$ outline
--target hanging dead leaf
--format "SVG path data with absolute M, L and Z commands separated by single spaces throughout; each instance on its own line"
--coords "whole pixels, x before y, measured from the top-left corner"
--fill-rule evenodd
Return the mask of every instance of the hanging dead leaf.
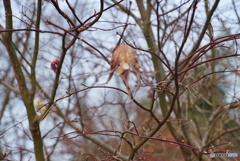
M 140 70 L 139 72 L 140 66 L 137 59 L 135 51 L 128 45 L 127 44 L 123 44 L 123 45 L 116 46 L 114 50 L 113 49 L 111 64 L 111 72 L 108 79 L 106 83 L 108 83 L 111 79 L 114 72 L 118 75 L 120 75 L 124 82 L 125 83 L 127 83 L 129 76 L 130 70 L 131 68 L 137 77 L 139 81 L 140 75 Z

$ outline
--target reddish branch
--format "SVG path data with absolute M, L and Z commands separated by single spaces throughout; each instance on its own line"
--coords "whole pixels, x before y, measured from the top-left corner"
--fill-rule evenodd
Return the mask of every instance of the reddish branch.
M 122 138 L 126 134 L 130 134 L 138 137 L 144 139 L 153 140 L 162 142 L 174 145 L 176 145 L 187 148 L 197 151 L 202 154 L 207 155 L 209 155 L 214 149 L 214 153 L 225 153 L 228 151 L 226 150 L 220 150 L 222 151 L 216 150 L 216 148 L 227 144 L 231 144 L 230 142 L 222 143 L 206 148 L 200 149 L 187 144 L 185 144 L 182 142 L 173 141 L 159 138 L 155 137 L 150 137 L 138 135 L 140 134 L 132 131 L 126 131 L 120 132 L 122 131 L 108 130 L 103 130 L 99 131 L 93 132 L 85 131 L 76 131 L 65 134 L 59 137 L 53 137 L 52 139 L 69 137 L 68 138 L 68 139 L 72 139 L 80 136 L 89 135 L 95 135 L 110 136 Z M 75 136 L 67 137 L 70 135 L 74 135 L 72 134 L 78 134 Z

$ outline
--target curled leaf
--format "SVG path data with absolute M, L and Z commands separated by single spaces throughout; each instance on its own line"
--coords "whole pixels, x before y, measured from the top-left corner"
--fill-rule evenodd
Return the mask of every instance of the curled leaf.
M 42 115 L 46 110 L 46 106 L 43 106 L 47 103 L 46 102 L 37 97 L 33 100 L 34 106 L 36 109 L 38 113 L 39 111 Z
M 58 69 L 58 64 L 60 63 L 60 59 L 54 59 L 51 63 L 51 69 L 56 73 Z
M 134 73 L 137 77 L 139 80 L 140 74 L 140 70 L 139 72 L 140 66 L 137 59 L 135 51 L 128 45 L 127 44 L 123 44 L 123 45 L 116 46 L 114 50 L 113 49 L 111 64 L 111 72 L 107 81 L 107 83 L 110 81 L 113 74 L 116 70 L 116 74 L 121 76 L 121 77 L 126 84 L 127 82 L 129 77 L 130 69 L 132 69 Z

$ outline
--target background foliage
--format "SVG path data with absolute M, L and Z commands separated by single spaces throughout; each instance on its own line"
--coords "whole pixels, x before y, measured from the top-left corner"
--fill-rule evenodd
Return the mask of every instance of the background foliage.
M 113 160 L 211 160 L 209 153 L 239 153 L 240 142 L 239 97 L 239 35 L 240 14 L 238 10 L 240 3 L 236 0 L 193 0 L 172 1 L 162 0 L 138 0 L 134 1 L 124 0 L 88 0 L 84 1 L 32 0 L 2 0 L 0 4 L 0 41 L 0 91 L 0 154 L 1 159 L 12 160 Z M 108 84 L 104 84 L 110 72 L 111 55 L 114 47 L 125 42 L 135 50 L 140 66 L 141 80 L 131 73 L 128 83 L 124 84 L 120 77 L 115 75 Z M 51 68 L 51 64 L 55 59 L 60 59 L 55 73 Z M 237 160 L 237 158 L 216 158 L 216 160 L 224 160 L 228 159 Z

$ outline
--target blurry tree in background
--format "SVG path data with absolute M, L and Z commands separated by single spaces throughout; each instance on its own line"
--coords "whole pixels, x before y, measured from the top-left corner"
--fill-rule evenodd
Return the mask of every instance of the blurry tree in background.
M 0 23 L 1 27 L 0 60 L 0 154 L 0 159 L 5 160 L 88 160 L 151 160 L 211 160 L 209 153 L 239 153 L 240 142 L 239 65 L 240 14 L 239 10 L 240 2 L 236 0 L 184 0 L 180 1 L 154 0 L 80 0 L 21 0 L 3 0 L 0 4 Z M 111 54 L 116 45 L 125 44 L 130 46 L 136 53 L 140 67 L 140 79 L 133 74 L 133 68 L 127 83 L 122 81 L 120 77 L 115 74 L 108 84 L 104 84 L 110 72 Z

